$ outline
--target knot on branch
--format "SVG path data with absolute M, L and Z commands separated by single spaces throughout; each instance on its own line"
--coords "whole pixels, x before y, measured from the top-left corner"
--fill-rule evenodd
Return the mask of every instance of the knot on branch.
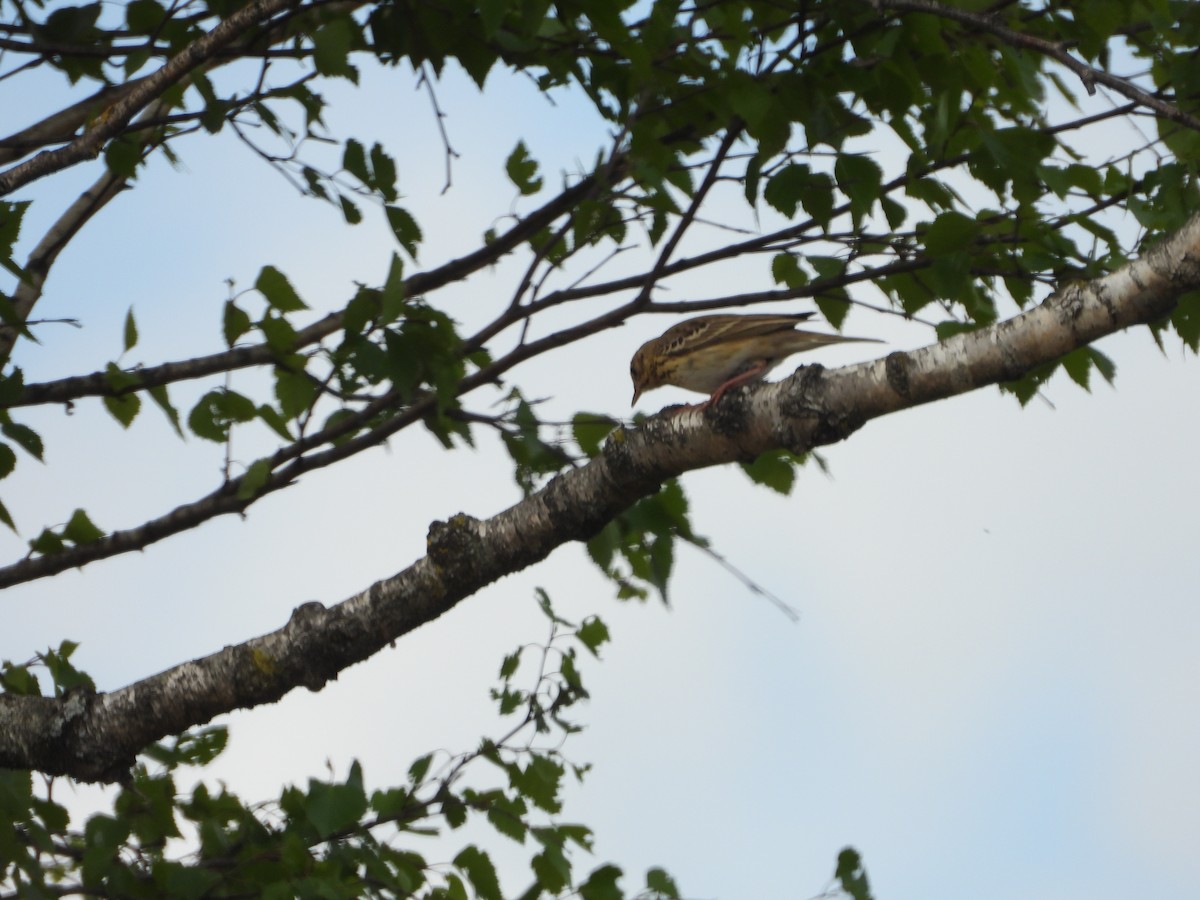
M 290 628 L 307 630 L 322 623 L 327 610 L 323 604 L 317 601 L 307 601 L 294 609 L 288 624 Z
M 854 411 L 837 410 L 830 408 L 830 393 L 824 376 L 825 368 L 818 363 L 803 367 L 789 381 L 789 388 L 780 405 L 783 423 L 777 435 L 780 444 L 793 453 L 803 454 L 815 447 L 834 443 L 843 440 L 862 426 L 866 418 Z
M 1091 290 L 1092 286 L 1087 282 L 1077 280 L 1069 282 L 1060 288 L 1045 301 L 1048 306 L 1056 309 L 1070 320 L 1078 318 L 1083 312 L 1085 301 L 1085 293 Z
M 435 520 L 430 526 L 427 537 L 427 553 L 442 579 L 449 583 L 469 579 L 471 573 L 482 568 L 484 546 L 480 533 L 479 520 L 460 512 L 445 522 Z
M 704 419 L 713 432 L 724 437 L 734 437 L 745 432 L 750 411 L 750 399 L 753 394 L 753 388 L 746 386 L 733 389 L 723 395 L 719 402 L 708 404 L 703 411 Z
M 909 355 L 898 351 L 890 354 L 885 358 L 885 371 L 888 384 L 897 394 L 907 400 L 911 400 L 911 395 L 909 373 L 911 362 Z
M 82 719 L 89 711 L 96 696 L 96 690 L 90 685 L 82 684 L 71 688 L 65 692 L 61 699 L 62 717 L 60 721 L 60 726 L 65 729 L 71 727 L 77 721 Z

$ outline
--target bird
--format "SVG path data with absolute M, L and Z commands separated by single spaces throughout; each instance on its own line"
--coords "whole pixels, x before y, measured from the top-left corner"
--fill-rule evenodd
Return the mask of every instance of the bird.
M 672 326 L 661 336 L 642 345 L 633 357 L 630 368 L 634 389 L 633 404 L 647 391 L 667 384 L 710 395 L 700 408 L 716 403 L 726 391 L 738 386 L 759 381 L 788 356 L 823 345 L 847 342 L 881 342 L 874 339 L 849 337 L 797 330 L 796 325 L 810 318 L 814 312 L 791 314 L 720 314 L 695 317 Z

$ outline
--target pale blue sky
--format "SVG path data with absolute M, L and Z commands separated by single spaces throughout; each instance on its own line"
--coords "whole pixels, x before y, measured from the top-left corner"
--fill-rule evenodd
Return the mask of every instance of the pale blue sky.
M 561 549 L 535 570 L 505 579 L 326 687 L 231 719 L 232 747 L 212 772 L 254 801 L 359 757 L 373 786 L 401 780 L 411 758 L 433 747 L 467 749 L 493 722 L 488 692 L 503 654 L 545 634 L 532 589 L 544 585 L 567 617 L 599 612 L 615 633 L 602 665 L 586 664 L 588 731 L 567 745 L 570 756 L 596 765 L 564 816 L 597 830 L 597 860 L 623 864 L 635 889 L 647 865 L 665 865 L 689 898 L 808 898 L 825 887 L 841 846 L 861 849 L 879 900 L 970 895 L 977 900 L 1189 896 L 1200 887 L 1200 865 L 1190 844 L 1200 825 L 1197 641 L 1200 637 L 1193 563 L 1198 487 L 1194 409 L 1200 369 L 1171 343 L 1165 359 L 1143 330 L 1101 342 L 1119 366 L 1116 391 L 1101 383 L 1090 396 L 1062 379 L 1026 410 L 991 389 L 871 423 L 845 443 L 825 450 L 833 477 L 807 470 L 789 499 L 752 488 L 735 468 L 686 475 L 696 525 L 730 560 L 801 611 L 795 626 L 701 555 L 681 548 L 672 608 L 618 604 L 576 545 Z M 245 522 L 229 517 L 134 554 L 9 591 L 0 658 L 21 659 L 66 637 L 82 642 L 77 660 L 109 689 L 281 625 L 300 601 L 336 602 L 421 555 L 429 521 L 461 511 L 486 518 L 519 498 L 493 440 L 448 456 L 417 431 L 254 506 Z M 358 281 L 381 280 L 393 246 L 384 226 L 344 227 L 336 211 L 303 199 L 227 139 L 184 141 L 182 173 L 160 163 L 81 235 L 54 271 L 38 316 L 79 316 L 85 331 L 56 326 L 18 358 L 34 379 L 100 367 L 118 352 L 124 311 L 134 305 L 143 339 L 132 358 L 153 362 L 217 347 L 225 278 L 249 286 L 263 263 L 281 267 L 314 307 L 339 303 Z M 362 93 L 337 88 L 332 124 L 367 141 L 382 137 L 401 160 L 400 188 L 426 232 L 425 266 L 461 253 L 514 204 L 501 163 L 522 135 L 551 182 L 594 154 L 602 133 L 588 116 L 546 105 L 524 81 L 496 78 L 483 99 L 458 75 L 438 88 L 456 150 L 455 189 L 442 199 L 442 160 L 427 102 L 399 72 L 367 72 Z M 196 439 L 180 444 L 153 407 L 126 434 L 91 401 L 68 416 L 58 409 L 17 415 L 46 434 L 49 467 L 24 460 L 2 494 L 28 535 L 83 505 L 103 527 L 123 527 L 212 489 L 223 451 Z M 527 396 L 553 395 L 550 410 L 628 413 L 627 357 L 668 322 L 642 320 L 517 372 Z M 471 323 L 505 301 L 509 268 L 454 292 L 449 312 Z M 855 312 L 846 331 L 883 337 L 894 350 L 925 344 L 923 332 Z M 57 181 L 38 194 L 27 237 L 62 203 Z M 828 366 L 870 358 L 873 348 L 838 347 L 819 357 Z M 757 260 L 730 289 L 770 288 L 765 262 Z M 644 411 L 685 398 L 664 390 L 642 402 Z M 95 168 L 66 176 L 75 191 L 95 178 Z M 21 554 L 19 541 L 0 535 L 6 559 Z M 520 868 L 504 875 L 511 891 L 526 885 Z M 239 438 L 235 453 L 253 459 L 253 438 Z

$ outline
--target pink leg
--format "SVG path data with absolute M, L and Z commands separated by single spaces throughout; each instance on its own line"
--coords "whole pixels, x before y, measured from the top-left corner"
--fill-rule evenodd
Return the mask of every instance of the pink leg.
M 767 369 L 767 364 L 765 360 L 757 360 L 750 368 L 719 386 L 712 394 L 708 401 L 702 404 L 702 407 L 717 403 L 726 391 L 752 381 L 764 373 Z

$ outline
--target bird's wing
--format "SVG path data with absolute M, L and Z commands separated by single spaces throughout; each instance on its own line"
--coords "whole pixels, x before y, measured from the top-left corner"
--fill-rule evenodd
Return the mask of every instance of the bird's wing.
M 668 350 L 685 343 L 689 350 L 699 349 L 721 341 L 761 336 L 791 330 L 799 323 L 813 317 L 813 312 L 793 314 L 712 315 L 687 320 L 668 329 L 660 339 Z

